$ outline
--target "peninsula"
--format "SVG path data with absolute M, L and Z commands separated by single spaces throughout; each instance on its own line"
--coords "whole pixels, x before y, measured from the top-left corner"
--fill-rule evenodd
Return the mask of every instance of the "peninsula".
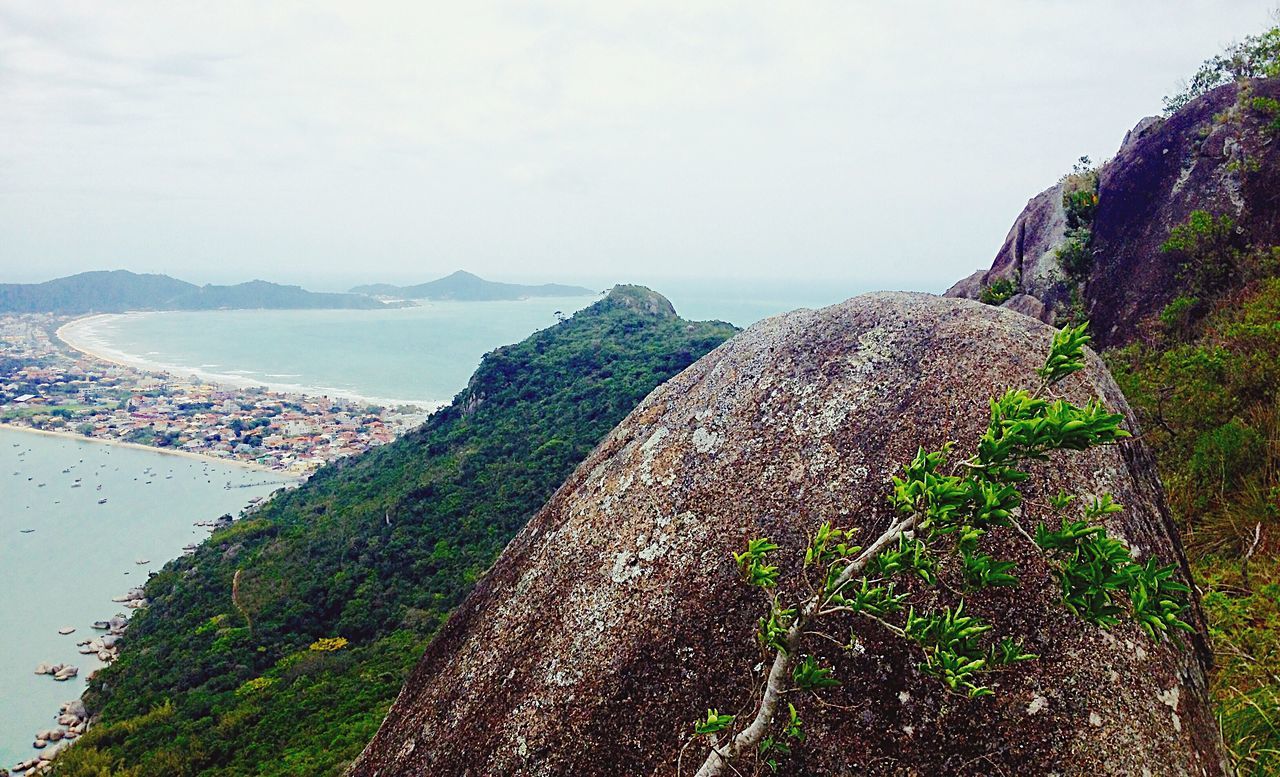
M 310 292 L 298 286 L 284 285 L 258 280 L 232 285 L 197 285 L 165 275 L 135 273 L 124 270 L 87 272 L 34 284 L 0 284 L 0 312 L 81 314 L 152 310 L 279 309 L 381 309 L 388 304 L 361 294 Z

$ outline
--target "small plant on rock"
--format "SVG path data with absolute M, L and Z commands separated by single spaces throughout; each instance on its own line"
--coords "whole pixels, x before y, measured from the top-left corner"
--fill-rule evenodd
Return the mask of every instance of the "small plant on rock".
M 970 455 L 958 459 L 953 442 L 929 452 L 922 448 L 893 480 L 889 500 L 896 514 L 886 529 L 865 545 L 854 542 L 859 530 L 822 523 L 807 543 L 802 565 L 807 594 L 792 601 L 778 591 L 782 573 L 773 559 L 780 547 L 765 537 L 752 539 L 734 558 L 745 582 L 767 594 L 768 610 L 759 620 L 756 637 L 769 669 L 757 695 L 754 715 L 744 720 L 712 710 L 693 729 L 709 748 L 697 776 L 712 777 L 753 761 L 776 770 L 779 759 L 804 742 L 804 724 L 787 695 L 818 692 L 841 684 L 834 671 L 822 658 L 814 644 L 835 643 L 853 650 L 861 630 L 878 630 L 910 643 L 919 656 L 921 671 L 937 679 L 946 692 L 977 699 L 994 693 L 986 678 L 992 673 L 1035 658 L 1019 641 L 967 609 L 963 594 L 993 586 L 1018 586 L 1020 574 L 1015 561 L 991 556 L 988 540 L 997 533 L 1026 543 L 1060 584 L 1062 606 L 1076 616 L 1105 629 L 1128 617 L 1155 640 L 1192 628 L 1186 621 L 1188 588 L 1178 579 L 1175 566 L 1136 561 L 1124 542 L 1109 536 L 1100 521 L 1122 509 L 1108 493 L 1086 499 L 1064 492 L 1051 499 L 1042 521 L 1024 524 L 1022 488 L 1030 476 L 1025 466 L 1059 451 L 1077 451 L 1118 442 L 1130 435 L 1120 425 L 1122 418 L 1094 400 L 1080 406 L 1052 395 L 1055 384 L 1084 367 L 1085 324 L 1058 331 L 1034 389 L 1011 389 L 990 402 L 990 422 Z M 907 583 L 912 579 L 953 592 L 955 604 L 932 606 L 914 601 Z M 850 635 L 847 641 L 830 635 L 836 625 Z M 945 582 L 943 569 L 958 571 L 958 579 Z
M 1011 298 L 1018 292 L 1017 284 L 1012 279 L 1001 278 L 993 281 L 982 288 L 980 295 L 980 302 L 991 305 L 999 305 Z

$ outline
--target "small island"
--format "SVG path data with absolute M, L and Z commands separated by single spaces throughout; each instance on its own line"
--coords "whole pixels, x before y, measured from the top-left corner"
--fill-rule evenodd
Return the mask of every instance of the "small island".
M 598 292 L 584 287 L 551 283 L 536 285 L 525 285 L 490 281 L 463 270 L 459 270 L 445 277 L 425 283 L 408 286 L 397 286 L 389 284 L 375 284 L 358 286 L 351 289 L 351 293 L 363 295 L 385 300 L 490 301 L 504 301 L 531 298 L 596 296 Z

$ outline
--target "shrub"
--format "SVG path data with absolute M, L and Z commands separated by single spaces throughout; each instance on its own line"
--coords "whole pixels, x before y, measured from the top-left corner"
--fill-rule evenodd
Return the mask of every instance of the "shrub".
M 1206 60 L 1186 84 L 1181 92 L 1164 98 L 1165 114 L 1171 115 L 1196 98 L 1205 94 L 1222 85 L 1244 79 L 1280 76 L 1280 26 L 1276 26 L 1258 35 L 1248 36 L 1241 41 L 1228 46 L 1223 53 Z
M 341 637 L 328 637 L 317 640 L 309 645 L 309 650 L 321 652 L 330 652 L 340 650 L 344 648 L 348 645 L 348 639 Z
M 1235 419 L 1202 435 L 1197 439 L 1190 463 L 1190 471 L 1202 487 L 1216 490 L 1220 493 L 1230 487 L 1239 485 L 1241 478 L 1261 464 L 1264 450 L 1264 441 L 1258 432 Z
M 1171 506 L 1201 590 L 1215 656 L 1212 688 L 1226 742 L 1239 775 L 1280 775 L 1280 682 L 1274 668 L 1280 660 L 1280 564 L 1276 551 L 1280 528 L 1280 282 L 1276 276 L 1280 249 L 1263 246 L 1241 252 L 1238 285 L 1231 293 L 1195 298 L 1185 294 L 1163 310 L 1160 322 L 1169 328 L 1184 325 L 1178 341 L 1156 338 L 1107 352 L 1107 361 L 1132 406 L 1142 417 L 1146 440 L 1157 457 Z M 1200 236 L 1222 226 L 1222 221 L 1201 216 L 1199 229 L 1180 229 L 1181 249 L 1202 247 Z M 1194 318 L 1182 319 L 1194 307 Z
M 1177 278 L 1191 296 L 1208 297 L 1227 289 L 1240 275 L 1242 252 L 1236 222 L 1228 214 L 1217 217 L 1207 211 L 1195 210 L 1189 216 L 1187 221 L 1173 228 L 1168 239 L 1161 246 L 1161 251 L 1178 256 L 1181 260 Z
M 1086 281 L 1093 267 L 1094 257 L 1089 245 L 1091 238 L 1091 232 L 1086 228 L 1078 228 L 1068 232 L 1065 242 L 1056 249 L 1055 255 L 1061 267 L 1068 278 L 1077 283 L 1082 283 Z
M 1197 298 L 1180 295 L 1163 308 L 1159 315 L 1162 324 L 1167 334 L 1181 338 L 1188 336 L 1198 303 Z
M 983 287 L 980 294 L 980 301 L 990 305 L 999 305 L 1011 298 L 1019 291 L 1014 280 L 1002 278 L 998 279 Z
M 1270 134 L 1280 133 L 1280 101 L 1273 98 L 1261 97 L 1254 97 L 1250 102 L 1250 107 L 1255 111 L 1270 119 L 1270 123 L 1264 126 L 1264 131 Z

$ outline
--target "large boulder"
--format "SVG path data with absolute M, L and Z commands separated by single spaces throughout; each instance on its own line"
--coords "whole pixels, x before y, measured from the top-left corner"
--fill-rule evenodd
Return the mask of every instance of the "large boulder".
M 884 292 L 763 321 L 707 356 L 651 394 L 591 455 L 513 542 L 431 644 L 378 733 L 352 769 L 354 775 L 673 775 L 695 721 L 710 707 L 747 712 L 763 667 L 753 635 L 764 605 L 758 591 L 742 585 L 730 555 L 753 536 L 767 535 L 783 546 L 784 594 L 794 596 L 805 537 L 827 518 L 874 535 L 888 523 L 887 482 L 921 445 L 971 444 L 988 419 L 987 399 L 1010 386 L 1031 385 L 1049 347 L 1052 329 L 1024 315 L 970 301 Z M 1024 586 L 972 595 L 966 606 L 1023 639 L 1041 658 L 994 677 L 995 697 L 971 700 L 950 695 L 917 668 L 919 656 L 887 632 L 861 621 L 856 651 L 811 645 L 832 660 L 843 685 L 820 697 L 792 696 L 808 726 L 808 739 L 782 766 L 788 774 L 1102 774 L 1215 775 L 1225 773 L 1217 727 L 1206 698 L 1204 625 L 1197 607 L 1189 645 L 1155 644 L 1129 623 L 1106 631 L 1073 618 L 1058 603 L 1058 586 L 1027 544 L 1009 533 L 994 543 L 1000 553 L 1019 560 Z M 1107 525 L 1142 555 L 1183 561 L 1151 459 L 1139 442 L 1062 456 L 1035 468 L 1029 495 L 1112 492 L 1127 508 Z M 1061 385 L 1079 403 L 1098 395 L 1134 423 L 1124 399 L 1098 359 L 1090 354 L 1089 367 Z M 696 741 L 684 750 L 682 772 L 691 775 L 706 753 Z M 951 601 L 951 593 L 919 589 L 917 602 Z
M 1280 77 L 1225 85 L 1196 99 L 1168 118 L 1145 117 L 1126 135 L 1116 155 L 1099 168 L 1098 202 L 1092 225 L 1093 268 L 1077 292 L 1102 346 L 1128 343 L 1140 334 L 1139 324 L 1187 289 L 1177 278 L 1181 260 L 1161 250 L 1173 227 L 1185 222 L 1194 210 L 1232 217 L 1239 227 L 1241 242 L 1264 246 L 1280 243 L 1280 149 L 1270 114 L 1252 107 L 1254 98 L 1280 99 Z M 978 299 L 984 287 L 997 280 L 1013 280 L 1019 291 L 1037 298 L 1046 305 L 1041 317 L 1049 320 L 1072 304 L 1073 290 L 1057 260 L 1057 251 L 1066 238 L 1066 215 L 1062 202 L 1062 181 L 1031 199 L 1013 225 L 989 269 L 976 272 L 948 289 L 945 295 Z

